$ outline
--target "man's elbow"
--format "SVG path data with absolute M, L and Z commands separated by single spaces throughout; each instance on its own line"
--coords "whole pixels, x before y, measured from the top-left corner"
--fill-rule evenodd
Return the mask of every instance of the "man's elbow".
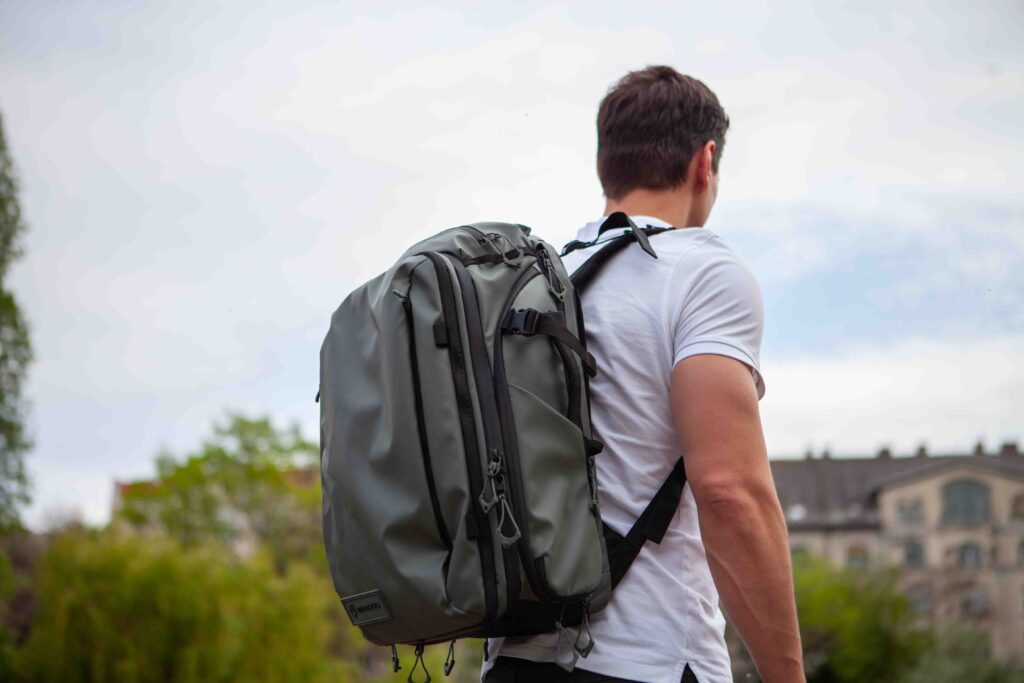
M 758 526 L 760 522 L 781 519 L 781 509 L 774 486 L 769 482 L 754 481 L 741 479 L 736 481 L 718 482 L 709 486 L 694 490 L 694 494 L 699 516 L 706 520 L 738 527 L 750 525 Z

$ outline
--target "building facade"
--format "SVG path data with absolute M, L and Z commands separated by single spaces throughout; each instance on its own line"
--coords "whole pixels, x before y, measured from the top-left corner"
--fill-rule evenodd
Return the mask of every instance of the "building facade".
M 886 448 L 871 458 L 833 458 L 827 453 L 798 460 L 773 460 L 772 470 L 789 529 L 791 549 L 795 552 L 812 552 L 849 567 L 894 566 L 901 568 L 901 583 L 922 621 L 933 624 L 948 621 L 968 622 L 987 636 L 994 657 L 1024 662 L 1024 459 L 1015 443 L 1006 443 L 996 453 L 987 453 L 981 445 L 968 455 L 930 455 L 922 448 L 910 457 L 894 457 Z

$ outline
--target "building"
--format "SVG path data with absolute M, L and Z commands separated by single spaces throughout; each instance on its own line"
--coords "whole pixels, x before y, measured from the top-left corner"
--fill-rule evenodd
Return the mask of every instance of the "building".
M 980 443 L 970 455 L 929 455 L 922 446 L 913 456 L 895 457 L 887 448 L 868 458 L 835 458 L 826 453 L 816 457 L 772 461 L 772 472 L 787 521 L 792 551 L 816 553 L 840 565 L 859 567 L 887 565 L 902 567 L 901 582 L 922 620 L 933 624 L 951 620 L 971 623 L 987 635 L 995 658 L 1024 660 L 1024 456 L 1013 441 L 988 454 Z

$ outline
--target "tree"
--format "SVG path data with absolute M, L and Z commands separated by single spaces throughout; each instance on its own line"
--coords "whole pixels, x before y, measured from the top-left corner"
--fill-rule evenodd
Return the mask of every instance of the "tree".
M 28 501 L 28 483 L 24 465 L 24 455 L 32 444 L 25 427 L 26 407 L 23 395 L 23 381 L 32 356 L 28 327 L 17 302 L 7 283 L 7 277 L 11 264 L 21 255 L 20 238 L 25 228 L 17 195 L 17 185 L 4 131 L 0 118 L 0 534 L 18 524 L 18 508 Z
M 942 626 L 935 635 L 934 645 L 919 660 L 916 666 L 900 679 L 900 683 L 1012 683 L 1024 680 L 1024 668 L 1010 663 L 996 661 L 991 657 L 987 638 L 976 630 L 963 625 L 950 622 Z
M 914 666 L 931 641 L 929 635 L 917 626 L 910 601 L 898 587 L 898 574 L 892 569 L 837 569 L 822 558 L 799 554 L 794 556 L 794 583 L 807 674 L 809 683 L 841 683 L 869 680 L 882 682 L 895 681 Z
M 268 546 L 281 572 L 290 560 L 318 558 L 322 563 L 323 548 L 319 509 L 320 503 L 318 471 L 314 468 L 319 452 L 318 446 L 304 438 L 297 426 L 278 431 L 268 418 L 251 419 L 231 414 L 226 424 L 215 426 L 213 436 L 205 441 L 197 452 L 179 460 L 166 453 L 157 458 L 157 479 L 124 486 L 120 516 L 138 529 L 160 529 L 188 546 L 207 541 L 218 543 L 239 551 L 250 552 L 260 545 Z
M 186 549 L 171 538 L 74 530 L 59 535 L 47 552 L 38 581 L 39 609 L 28 643 L 16 653 L 12 676 L 4 679 L 22 683 L 344 683 L 362 680 L 357 662 L 364 645 L 352 637 L 338 602 L 328 599 L 330 588 L 325 579 L 297 562 L 281 575 L 262 553 L 242 561 L 220 546 L 198 543 Z

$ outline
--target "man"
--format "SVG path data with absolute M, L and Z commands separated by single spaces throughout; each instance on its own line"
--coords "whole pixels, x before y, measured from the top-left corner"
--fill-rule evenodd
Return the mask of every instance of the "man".
M 678 228 L 651 237 L 657 260 L 635 246 L 614 257 L 588 288 L 583 304 L 589 346 L 601 368 L 591 385 L 593 429 L 606 448 L 597 458 L 603 519 L 622 534 L 629 529 L 683 453 L 688 482 L 671 527 L 660 544 L 647 543 L 617 588 L 608 607 L 590 618 L 595 647 L 570 675 L 554 664 L 558 641 L 556 634 L 492 640 L 484 670 L 486 683 L 562 681 L 618 681 L 726 683 L 732 679 L 719 600 L 744 641 L 764 682 L 804 681 L 786 528 L 768 463 L 757 406 L 765 386 L 758 366 L 764 314 L 757 280 L 717 235 L 703 229 L 717 195 L 718 171 L 728 119 L 716 96 L 701 82 L 663 65 L 626 74 L 607 94 L 598 110 L 598 172 L 606 197 L 605 215 L 622 210 L 641 226 Z M 615 237 L 622 229 L 599 231 L 602 219 L 582 227 L 577 238 L 584 242 Z M 600 247 L 596 245 L 567 255 L 566 266 L 571 272 Z

